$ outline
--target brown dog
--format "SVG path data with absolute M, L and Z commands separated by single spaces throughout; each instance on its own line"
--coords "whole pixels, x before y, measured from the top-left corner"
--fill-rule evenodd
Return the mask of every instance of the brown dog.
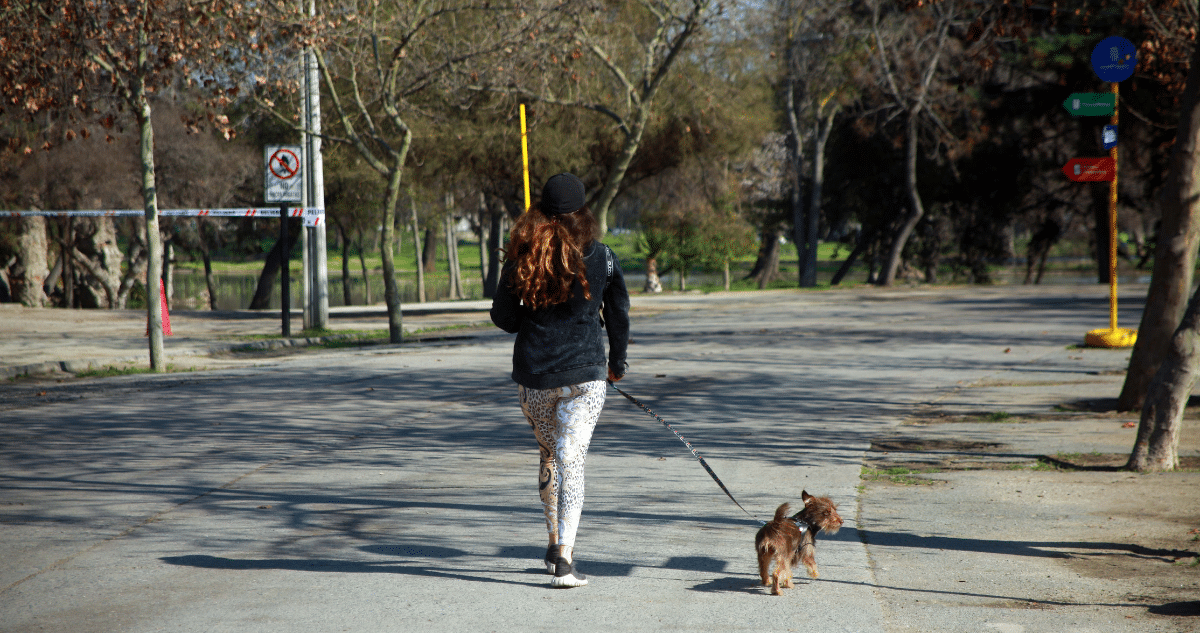
M 815 542 L 817 533 L 823 530 L 833 534 L 844 524 L 832 501 L 826 497 L 815 497 L 802 490 L 804 509 L 791 517 L 786 516 L 791 506 L 786 502 L 777 508 L 774 518 L 760 529 L 756 536 L 756 548 L 762 585 L 772 585 L 772 594 L 781 596 L 781 587 L 793 588 L 791 567 L 803 561 L 811 578 L 818 578 L 818 573 L 815 558 Z M 769 574 L 772 561 L 774 564 L 774 572 Z

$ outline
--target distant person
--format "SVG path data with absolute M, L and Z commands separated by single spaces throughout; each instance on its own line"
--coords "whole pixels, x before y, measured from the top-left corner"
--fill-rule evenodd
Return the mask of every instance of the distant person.
M 521 407 L 532 428 L 540 449 L 539 489 L 550 542 L 544 559 L 547 572 L 553 574 L 551 586 L 563 588 L 587 585 L 587 578 L 574 567 L 573 548 L 584 499 L 584 467 L 588 446 L 606 397 L 605 379 L 619 381 L 627 371 L 626 354 L 629 337 L 629 299 L 621 268 L 609 248 L 597 240 L 597 224 L 585 202 L 585 186 L 575 175 L 564 173 L 551 177 L 544 185 L 540 204 L 523 214 L 514 224 L 490 314 L 494 323 L 506 332 L 516 333 L 512 377 L 518 384 Z M 606 329 L 609 347 L 607 360 L 603 338 Z

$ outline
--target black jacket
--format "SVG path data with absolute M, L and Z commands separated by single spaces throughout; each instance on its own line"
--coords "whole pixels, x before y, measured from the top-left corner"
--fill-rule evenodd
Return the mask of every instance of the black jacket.
M 606 367 L 611 368 L 614 375 L 620 377 L 625 374 L 629 327 L 628 311 L 630 303 L 622 272 L 615 256 L 611 257 L 612 271 L 609 275 L 606 254 L 609 248 L 595 240 L 583 253 L 592 300 L 585 300 L 581 284 L 575 283 L 572 297 L 565 302 L 534 311 L 519 301 L 508 281 L 513 262 L 505 263 L 490 313 L 493 322 L 506 332 L 517 334 L 514 349 L 512 378 L 526 388 L 549 389 L 607 378 Z M 602 330 L 607 330 L 609 353 L 606 363 Z

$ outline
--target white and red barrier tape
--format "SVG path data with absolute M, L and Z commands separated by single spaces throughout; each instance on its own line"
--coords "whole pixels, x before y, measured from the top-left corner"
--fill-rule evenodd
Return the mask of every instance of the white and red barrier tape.
M 159 209 L 158 214 L 164 217 L 218 217 L 277 218 L 279 214 L 279 207 L 259 208 L 197 209 Z M 139 217 L 144 215 L 144 209 L 123 209 L 121 210 L 87 210 L 53 211 L 28 210 L 16 211 L 0 211 L 0 217 L 22 217 L 35 216 L 58 217 Z M 306 226 L 314 226 L 323 225 L 325 209 L 321 208 L 288 208 L 289 217 L 302 217 Z

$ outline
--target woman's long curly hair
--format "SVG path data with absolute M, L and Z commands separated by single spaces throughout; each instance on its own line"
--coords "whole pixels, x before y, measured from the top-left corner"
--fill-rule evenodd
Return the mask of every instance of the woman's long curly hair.
M 510 234 L 510 241 L 505 253 L 505 261 L 516 264 L 510 269 L 508 280 L 523 303 L 535 310 L 565 302 L 571 297 L 574 281 L 580 281 L 585 299 L 591 300 L 590 288 L 586 275 L 586 266 L 583 260 L 583 250 L 596 238 L 597 224 L 588 207 L 585 206 L 576 212 L 559 215 L 548 216 L 535 207 L 526 212 L 515 222 Z

